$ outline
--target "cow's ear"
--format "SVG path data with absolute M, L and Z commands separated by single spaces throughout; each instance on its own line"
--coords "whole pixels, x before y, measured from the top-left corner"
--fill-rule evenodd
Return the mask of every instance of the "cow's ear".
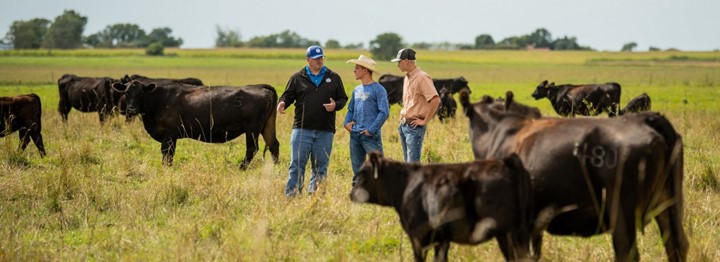
M 491 97 L 487 95 L 484 95 L 481 100 L 481 103 L 490 104 L 494 102 L 494 99 Z
M 505 110 L 508 111 L 512 103 L 514 103 L 514 95 L 512 91 L 507 91 L 506 93 L 505 106 Z
M 548 84 L 548 80 L 543 80 L 545 81 L 541 82 L 541 86 L 547 86 Z
M 156 90 L 158 86 L 153 82 L 153 83 L 148 84 L 144 86 L 144 91 L 147 92 L 152 92 Z
M 111 88 L 116 91 L 121 92 L 125 92 L 126 90 L 126 86 L 123 84 L 119 82 L 114 82 L 113 84 L 112 82 Z
M 382 153 L 379 151 L 373 151 L 369 153 L 368 157 L 372 167 L 373 171 L 374 178 L 377 179 L 380 166 L 382 163 Z

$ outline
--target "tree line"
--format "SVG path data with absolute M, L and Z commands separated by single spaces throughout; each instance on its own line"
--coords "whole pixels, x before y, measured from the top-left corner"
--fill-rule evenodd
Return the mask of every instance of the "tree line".
M 183 43 L 183 39 L 172 37 L 172 30 L 168 27 L 155 28 L 148 33 L 137 25 L 128 23 L 109 25 L 101 31 L 85 36 L 83 34 L 88 18 L 73 10 L 66 10 L 52 21 L 44 18 L 35 18 L 27 21 L 19 20 L 12 23 L 8 32 L 3 40 L 3 44 L 10 44 L 15 49 L 37 49 L 41 48 L 56 49 L 101 48 L 147 48 L 149 55 L 159 49 L 160 55 L 163 47 L 180 47 Z
M 168 27 L 154 28 L 148 33 L 136 24 L 126 23 L 113 24 L 98 32 L 85 36 L 83 34 L 88 18 L 72 10 L 66 10 L 52 21 L 42 18 L 37 18 L 26 21 L 14 21 L 3 41 L 16 49 L 37 49 L 41 48 L 56 49 L 97 48 L 146 48 L 147 54 L 162 54 L 163 47 L 180 47 L 184 40 L 172 36 L 172 30 Z M 589 47 L 579 45 L 576 37 L 553 38 L 551 33 L 542 27 L 528 34 L 508 37 L 496 42 L 489 34 L 478 35 L 473 43 L 405 43 L 400 35 L 390 32 L 381 34 L 369 42 L 368 50 L 378 59 L 392 58 L 398 50 L 408 46 L 419 49 L 462 50 L 478 49 L 485 50 L 522 50 L 530 48 L 553 50 L 593 50 Z M 242 47 L 263 48 L 304 48 L 311 45 L 322 45 L 326 48 L 336 48 L 361 49 L 365 48 L 363 43 L 352 43 L 345 45 L 334 39 L 327 40 L 324 45 L 318 41 L 303 37 L 289 30 L 274 34 L 253 37 L 243 42 L 239 31 L 223 29 L 218 26 L 216 30 L 215 47 L 222 48 Z M 632 51 L 636 44 L 629 43 L 622 47 L 622 51 Z

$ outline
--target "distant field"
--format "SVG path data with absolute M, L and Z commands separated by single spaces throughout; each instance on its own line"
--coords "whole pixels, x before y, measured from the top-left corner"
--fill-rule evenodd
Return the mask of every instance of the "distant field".
M 211 85 L 271 84 L 281 93 L 289 76 L 305 65 L 303 49 L 234 49 L 200 50 L 166 49 L 167 57 L 145 57 L 144 50 L 0 51 L 0 97 L 35 92 L 43 101 L 43 130 L 48 156 L 41 159 L 32 142 L 24 153 L 17 153 L 17 133 L 0 140 L 0 260 L 109 260 L 376 261 L 411 261 L 410 244 L 393 209 L 350 203 L 348 195 L 352 173 L 349 161 L 348 136 L 338 124 L 325 194 L 287 199 L 281 194 L 287 178 L 292 113 L 277 116 L 278 138 L 281 144 L 280 164 L 273 166 L 269 156 L 257 155 L 248 171 L 237 170 L 245 149 L 243 138 L 223 144 L 208 144 L 192 140 L 179 140 L 174 167 L 161 167 L 160 144 L 148 136 L 139 120 L 127 125 L 118 117 L 101 126 L 97 115 L 71 110 L 68 124 L 61 123 L 58 111 L 57 79 L 64 74 L 119 78 L 126 74 L 140 74 L 152 77 L 196 77 Z M 484 95 L 501 96 L 508 90 L 514 91 L 518 101 L 540 108 L 544 115 L 555 116 L 548 100 L 533 100 L 530 94 L 542 80 L 564 83 L 619 82 L 622 86 L 622 104 L 644 91 L 652 97 L 653 109 L 668 116 L 685 141 L 685 228 L 691 242 L 689 261 L 718 261 L 720 237 L 720 175 L 720 52 L 537 52 L 515 51 L 418 51 L 418 65 L 435 78 L 464 76 L 472 89 L 472 101 Z M 445 125 L 433 120 L 429 126 L 423 153 L 423 162 L 459 162 L 473 159 L 467 132 L 467 119 L 461 115 Z M 614 257 L 609 235 L 588 238 L 547 236 L 542 247 L 545 261 L 609 261 Z M 326 50 L 326 66 L 341 74 L 348 94 L 357 83 L 345 61 L 370 52 L 359 50 Z M 452 246 L 449 259 L 458 261 L 503 260 L 495 242 L 474 246 Z M 641 259 L 648 261 L 667 260 L 654 222 L 638 237 Z M 382 132 L 387 157 L 402 159 L 397 132 L 399 107 L 394 105 Z M 394 62 L 377 61 L 380 72 L 401 75 Z M 345 110 L 338 113 L 338 122 L 345 117 Z

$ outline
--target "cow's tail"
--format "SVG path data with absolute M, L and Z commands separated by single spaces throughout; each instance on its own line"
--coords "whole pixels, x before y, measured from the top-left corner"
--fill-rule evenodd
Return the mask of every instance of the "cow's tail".
M 276 129 L 276 123 L 277 111 L 274 109 L 278 102 L 278 96 L 277 92 L 273 86 L 267 85 L 261 85 L 266 89 L 272 93 L 272 97 L 271 102 L 268 106 L 270 111 L 262 130 L 262 135 L 266 145 L 263 152 L 263 156 L 268 150 L 270 150 L 274 163 L 277 163 L 279 159 L 279 142 L 277 138 Z
M 509 170 L 511 182 L 517 192 L 517 206 L 519 210 L 517 211 L 518 219 L 515 228 L 515 232 L 513 241 L 516 251 L 521 253 L 514 254 L 515 258 L 520 258 L 520 259 L 532 257 L 533 253 L 530 249 L 532 236 L 538 233 L 534 231 L 533 203 L 532 198 L 531 178 L 518 155 L 514 153 L 503 160 L 504 164 Z
M 33 98 L 32 100 L 35 107 L 36 112 L 34 117 L 36 128 L 38 134 L 40 133 L 42 128 L 41 125 L 42 105 L 40 97 L 36 94 L 34 93 L 30 93 L 29 96 Z
M 669 244 L 665 243 L 666 247 L 671 246 L 676 250 L 666 250 L 671 260 L 685 261 L 689 244 L 683 229 L 682 223 L 684 206 L 683 190 L 684 168 L 684 153 L 682 137 L 676 131 L 667 118 L 657 113 L 648 113 L 645 119 L 645 123 L 659 133 L 664 139 L 667 145 L 665 154 L 666 158 L 666 165 L 663 170 L 662 177 L 667 179 L 660 182 L 668 187 L 659 189 L 668 192 L 674 201 L 668 208 L 670 229 L 668 233 L 671 234 L 666 241 L 671 241 Z

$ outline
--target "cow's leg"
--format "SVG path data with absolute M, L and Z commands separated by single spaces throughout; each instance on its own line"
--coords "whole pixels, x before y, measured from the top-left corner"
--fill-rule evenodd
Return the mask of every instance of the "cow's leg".
M 665 240 L 664 243 L 666 253 L 668 257 L 668 261 L 685 261 L 687 256 L 687 252 L 689 244 L 686 236 L 682 227 L 682 224 L 679 216 L 675 214 L 677 205 L 673 205 L 655 217 L 656 222 L 660 230 L 661 238 Z
M 500 233 L 495 237 L 500 249 L 506 261 L 513 261 L 515 258 L 511 249 L 512 245 L 513 245 L 512 241 L 510 237 L 504 233 Z
M 161 142 L 161 152 L 163 156 L 162 163 L 163 161 L 163 165 L 168 166 L 172 166 L 176 144 L 176 139 L 168 139 L 163 142 Z
M 63 122 L 67 124 L 68 116 L 68 115 L 71 109 L 71 107 L 69 99 L 65 96 L 61 95 L 59 101 L 58 107 L 58 111 L 60 114 Z
M 258 146 L 259 133 L 255 133 L 250 132 L 246 133 L 246 153 L 245 158 L 241 164 L 239 169 L 245 170 L 250 163 L 254 157 L 258 150 L 259 144 Z
M 19 138 L 20 140 L 19 149 L 23 151 L 25 150 L 27 146 L 30 141 L 30 130 L 24 128 L 19 130 Z
M 639 261 L 639 255 L 636 243 L 635 216 L 631 205 L 625 205 L 621 204 L 618 208 L 617 221 L 612 234 L 613 245 L 615 253 L 615 261 Z M 627 201 L 630 202 L 635 203 L 635 201 Z
M 438 262 L 444 261 L 448 261 L 448 256 L 447 256 L 450 244 L 450 241 L 442 241 L 435 246 L 435 261 Z
M 535 261 L 539 260 L 541 256 L 542 244 L 542 240 L 544 232 L 540 231 L 535 234 L 533 234 L 531 238 L 532 250 L 532 257 Z
M 427 250 L 423 250 L 423 246 L 420 240 L 415 238 L 410 237 L 411 243 L 415 260 L 416 261 L 425 261 L 426 254 Z
M 38 130 L 34 130 L 30 136 L 35 144 L 39 152 L 41 157 L 44 157 L 46 154 L 42 136 L 40 131 Z

